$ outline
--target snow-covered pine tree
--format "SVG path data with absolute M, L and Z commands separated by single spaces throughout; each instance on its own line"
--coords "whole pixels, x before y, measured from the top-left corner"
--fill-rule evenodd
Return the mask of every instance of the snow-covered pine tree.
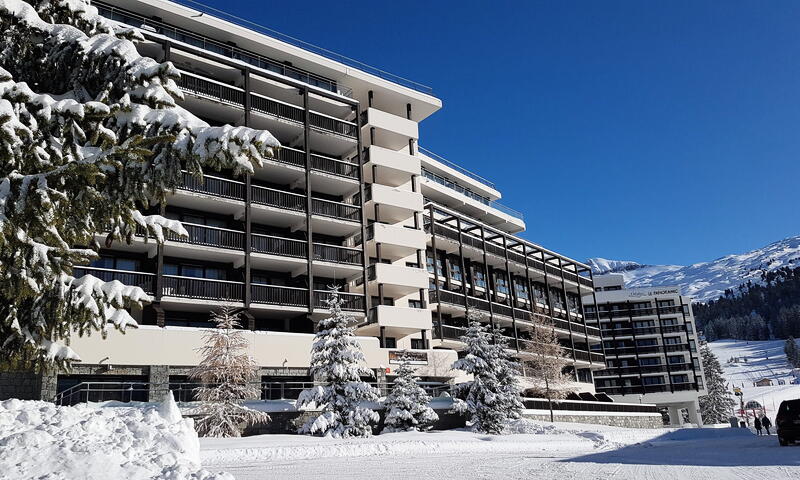
M 481 325 L 481 314 L 471 310 L 466 314 L 470 326 L 460 340 L 466 344 L 466 356 L 454 363 L 453 368 L 463 371 L 473 376 L 473 380 L 457 385 L 455 391 L 456 397 L 463 400 L 455 402 L 454 410 L 467 414 L 473 430 L 491 434 L 501 434 L 509 421 L 519 418 L 524 407 L 521 401 L 518 377 L 519 371 L 517 363 L 508 351 L 505 339 L 496 332 L 489 333 L 486 326 Z
M 417 431 L 425 431 L 430 429 L 439 417 L 429 405 L 431 398 L 417 382 L 418 378 L 414 374 L 414 369 L 410 362 L 411 357 L 404 351 L 400 359 L 401 363 L 396 371 L 397 377 L 394 382 L 392 389 L 384 403 L 386 415 L 382 432 Z
M 201 436 L 212 437 L 239 437 L 243 426 L 271 421 L 267 413 L 254 410 L 240 404 L 243 400 L 259 398 L 260 390 L 257 384 L 259 367 L 247 352 L 249 346 L 238 321 L 238 315 L 233 315 L 229 307 L 223 307 L 217 312 L 213 312 L 211 318 L 217 327 L 204 333 L 205 345 L 199 349 L 202 359 L 190 372 L 189 377 L 204 384 L 195 389 L 198 399 L 201 403 L 197 411 L 200 417 L 196 424 L 196 429 Z
M 329 317 L 320 321 L 312 348 L 309 373 L 321 384 L 301 392 L 297 402 L 298 409 L 321 409 L 320 415 L 309 421 L 299 429 L 300 433 L 314 434 L 338 438 L 367 437 L 372 435 L 372 425 L 379 421 L 379 414 L 361 404 L 365 402 L 374 402 L 378 400 L 377 390 L 361 379 L 362 376 L 373 376 L 373 372 L 364 366 L 364 357 L 360 345 L 355 337 L 352 317 L 341 309 L 342 302 L 336 285 L 329 289 L 327 303 L 330 313 Z
M 564 370 L 568 363 L 566 351 L 559 342 L 552 320 L 544 317 L 539 317 L 529 339 L 524 340 L 522 348 L 528 355 L 525 361 L 525 377 L 532 385 L 534 390 L 547 399 L 550 412 L 550 421 L 554 422 L 553 401 L 564 398 L 570 393 L 570 385 L 574 380 Z
M 707 343 L 701 347 L 701 358 L 704 371 L 707 394 L 703 396 L 699 397 L 699 402 L 702 419 L 707 424 L 726 423 L 735 405 L 735 401 L 731 397 L 722 373 L 722 369 L 718 359 L 711 350 Z
M 169 62 L 161 63 L 138 55 L 134 43 L 143 39 L 135 29 L 122 28 L 100 16 L 87 0 L 0 0 L 0 225 L 0 348 L 10 357 L 30 357 L 62 366 L 77 355 L 63 343 L 72 334 L 82 335 L 100 330 L 104 335 L 109 322 L 120 329 L 137 324 L 124 308 L 150 299 L 141 289 L 101 280 L 90 275 L 74 278 L 71 268 L 95 258 L 99 247 L 93 235 L 108 230 L 106 242 L 131 241 L 138 226 L 145 229 L 158 241 L 163 241 L 163 228 L 185 235 L 180 223 L 141 212 L 165 199 L 166 194 L 181 183 L 183 169 L 199 177 L 203 167 L 232 169 L 236 173 L 250 172 L 280 144 L 269 132 L 229 126 L 212 127 L 175 104 L 182 96 L 175 82 L 180 72 Z

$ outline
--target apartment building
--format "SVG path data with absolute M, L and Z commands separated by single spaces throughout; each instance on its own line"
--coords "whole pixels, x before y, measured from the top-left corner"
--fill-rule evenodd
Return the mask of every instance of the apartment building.
M 402 349 L 414 350 L 417 373 L 433 392 L 458 378 L 451 366 L 458 356 L 466 306 L 484 312 L 486 321 L 503 329 L 515 351 L 524 356 L 526 337 L 536 316 L 552 317 L 570 359 L 580 390 L 593 391 L 592 371 L 604 367 L 603 355 L 592 348 L 600 343 L 599 330 L 586 325 L 581 298 L 593 289 L 589 267 L 512 235 L 525 229 L 522 215 L 497 203 L 501 193 L 489 182 L 419 147 L 419 124 L 443 105 L 430 88 L 278 33 L 247 25 L 220 12 L 163 0 L 105 0 L 93 2 L 101 14 L 124 25 L 140 28 L 146 40 L 136 46 L 143 55 L 171 62 L 181 71 L 182 106 L 211 124 L 243 125 L 270 131 L 284 147 L 252 175 L 237 177 L 226 171 L 206 171 L 202 180 L 184 172 L 183 184 L 169 198 L 167 204 L 152 211 L 183 222 L 189 237 L 170 236 L 162 246 L 139 238 L 132 244 L 107 244 L 98 261 L 76 268 L 76 273 L 141 286 L 154 302 L 132 313 L 140 325 L 139 329 L 72 339 L 71 346 L 82 358 L 68 375 L 44 376 L 41 398 L 60 396 L 65 401 L 112 398 L 143 400 L 160 397 L 167 388 L 181 392 L 189 369 L 197 364 L 204 327 L 211 327 L 210 314 L 224 304 L 241 314 L 255 360 L 260 364 L 265 398 L 289 398 L 311 383 L 308 368 L 315 323 L 326 315 L 328 286 L 339 286 L 344 307 L 358 322 L 357 333 L 367 361 L 379 384 L 389 382 Z
M 603 340 L 595 349 L 604 353 L 607 368 L 595 373 L 595 385 L 598 392 L 603 392 L 620 401 L 635 399 L 667 408 L 672 425 L 683 424 L 682 408 L 686 410 L 691 423 L 701 424 L 697 397 L 705 394 L 703 370 L 698 351 L 697 336 L 690 298 L 681 295 L 679 287 L 671 286 L 625 289 L 623 276 L 618 273 L 594 277 L 595 292 L 583 297 L 588 323 L 601 329 Z

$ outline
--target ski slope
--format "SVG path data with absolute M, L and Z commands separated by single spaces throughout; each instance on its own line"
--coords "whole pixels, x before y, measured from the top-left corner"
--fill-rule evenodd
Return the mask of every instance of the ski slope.
M 774 420 L 774 415 L 781 401 L 789 399 L 800 399 L 800 385 L 790 383 L 795 377 L 783 351 L 784 340 L 760 341 L 719 340 L 708 344 L 718 358 L 723 368 L 723 374 L 730 385 L 731 392 L 735 386 L 742 389 L 744 403 L 754 400 L 758 402 L 765 408 L 767 416 Z M 758 387 L 754 386 L 754 382 L 765 377 L 772 378 L 773 386 Z M 729 362 L 733 357 L 748 361 Z M 778 380 L 783 380 L 786 385 L 778 385 Z

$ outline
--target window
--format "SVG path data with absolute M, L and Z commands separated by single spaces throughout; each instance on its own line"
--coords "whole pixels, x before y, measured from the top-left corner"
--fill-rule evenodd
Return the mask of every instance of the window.
M 518 299 L 527 300 L 528 298 L 528 292 L 526 287 L 523 283 L 515 282 L 514 283 L 515 293 Z
M 454 280 L 460 282 L 462 281 L 462 274 L 460 264 L 450 263 L 450 276 L 451 280 Z
M 654 321 L 650 320 L 648 321 L 637 321 L 633 323 L 634 328 L 640 328 L 638 329 L 647 328 L 651 328 L 655 326 L 655 325 Z
M 592 384 L 592 377 L 590 369 L 577 369 L 576 372 L 577 381 L 581 383 L 587 383 Z
M 137 259 L 120 258 L 104 255 L 99 258 L 94 260 L 90 264 L 91 267 L 108 269 L 131 271 L 140 271 L 140 263 Z
M 508 289 L 507 282 L 505 278 L 500 276 L 497 276 L 495 282 L 495 288 L 497 293 L 508 294 Z
M 426 349 L 425 344 L 425 342 L 421 339 L 411 339 L 411 349 L 415 349 L 422 350 Z
M 394 304 L 394 299 L 390 297 L 385 297 L 383 298 L 383 302 L 380 301 L 380 297 L 378 296 L 372 296 L 371 299 L 371 305 L 380 305 L 393 306 Z
M 674 300 L 660 300 L 662 301 L 658 301 L 658 306 L 662 308 L 666 307 L 670 307 L 675 305 L 675 304 Z
M 405 263 L 406 267 L 415 268 L 419 268 L 419 264 L 415 262 L 407 262 Z
M 648 366 L 659 365 L 661 364 L 660 359 L 659 357 L 647 357 L 639 359 L 639 364 L 642 366 Z
M 622 287 L 617 285 L 618 286 L 608 286 L 603 289 L 606 291 L 617 291 L 622 289 Z
M 673 365 L 676 364 L 681 364 L 685 362 L 685 360 L 683 356 L 677 355 L 679 356 L 669 356 L 668 359 L 669 364 Z
M 671 382 L 674 383 L 689 383 L 689 380 L 688 375 L 684 374 L 680 374 L 678 375 L 672 375 L 671 378 Z
M 163 270 L 165 275 L 171 275 L 197 278 L 216 279 L 226 280 L 225 271 L 220 268 L 198 265 L 165 263 Z
M 648 338 L 650 339 L 637 339 L 636 344 L 639 346 L 654 346 L 658 345 L 657 340 L 653 338 Z
M 645 385 L 663 385 L 664 383 L 664 378 L 661 376 L 650 376 L 646 377 L 642 377 L 642 384 Z
M 413 300 L 409 299 L 408 302 L 408 307 L 411 308 L 416 308 L 420 309 L 424 307 L 423 306 L 422 301 L 418 300 Z
M 681 343 L 681 338 L 676 336 L 674 337 L 665 337 L 664 340 L 664 344 L 667 345 L 676 345 Z
M 474 272 L 474 282 L 476 287 L 485 288 L 486 286 L 485 278 L 484 273 L 482 269 L 475 269 Z
M 698 388 L 704 388 L 704 385 L 702 377 L 698 376 L 697 375 L 696 380 Z
M 661 325 L 664 326 L 671 326 L 678 325 L 678 320 L 675 318 L 665 318 L 661 319 Z
M 392 337 L 385 337 L 384 349 L 385 348 L 392 348 L 390 349 L 396 348 L 396 338 Z
M 691 353 L 692 352 L 696 352 L 696 344 L 694 340 L 689 340 L 689 345 Z

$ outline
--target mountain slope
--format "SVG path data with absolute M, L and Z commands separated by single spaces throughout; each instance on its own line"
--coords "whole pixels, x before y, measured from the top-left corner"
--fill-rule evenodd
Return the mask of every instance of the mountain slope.
M 687 266 L 671 265 L 644 265 L 630 261 L 609 260 L 600 258 L 591 259 L 587 262 L 592 268 L 595 275 L 606 273 L 618 273 L 623 274 L 627 287 L 640 287 L 670 285 L 679 285 L 683 287 L 683 293 L 692 296 L 698 301 L 703 302 L 721 297 L 727 289 L 733 288 L 749 281 L 758 282 L 762 273 L 785 267 L 800 267 L 800 235 L 778 241 L 761 248 L 742 254 L 728 255 L 712 261 L 699 263 Z

